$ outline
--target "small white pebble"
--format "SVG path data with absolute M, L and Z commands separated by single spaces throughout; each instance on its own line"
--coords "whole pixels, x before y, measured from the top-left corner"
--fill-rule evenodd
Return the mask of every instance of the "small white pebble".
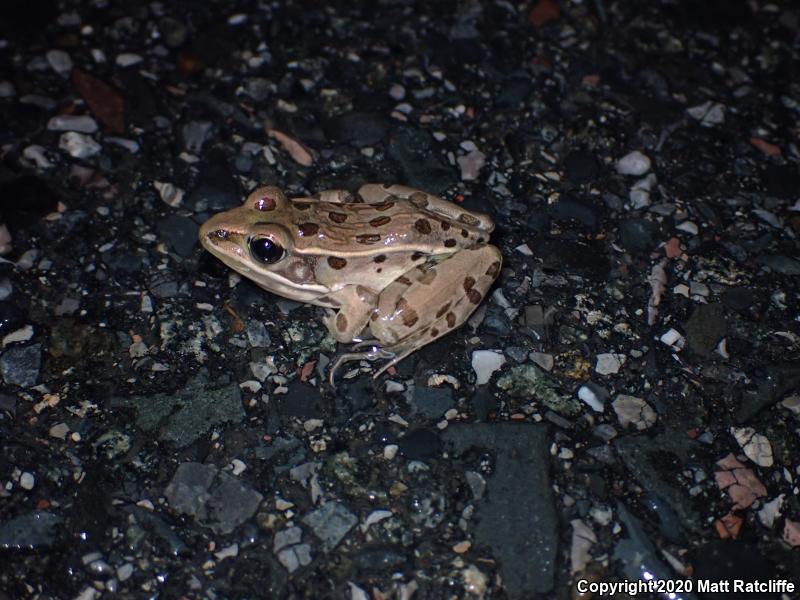
M 62 422 L 51 427 L 49 431 L 49 435 L 54 438 L 64 440 L 69 432 L 69 428 L 66 423 Z
M 643 175 L 649 171 L 651 167 L 651 162 L 650 158 L 637 150 L 624 156 L 618 160 L 616 166 L 617 172 L 623 175 L 639 176 Z
M 386 460 L 390 460 L 394 459 L 398 452 L 399 446 L 395 444 L 389 444 L 384 447 L 383 451 L 383 455 Z
M 399 102 L 405 98 L 406 92 L 405 88 L 399 84 L 395 84 L 390 87 L 389 92 L 389 96 L 394 100 Z
M 54 49 L 47 52 L 46 55 L 47 62 L 54 71 L 63 77 L 67 77 L 73 69 L 73 62 L 70 56 L 63 50 Z
M 19 482 L 20 487 L 28 491 L 32 490 L 35 484 L 35 479 L 33 474 L 29 472 L 23 472 L 20 477 Z
M 494 350 L 477 350 L 472 352 L 472 367 L 476 374 L 476 385 L 482 385 L 487 383 L 490 379 L 493 373 L 501 368 L 507 361 L 505 357 L 501 352 Z
M 403 384 L 392 380 L 387 380 L 385 384 L 385 391 L 388 393 L 396 393 L 404 391 L 405 388 Z
M 48 130 L 55 131 L 76 131 L 82 133 L 93 133 L 98 130 L 98 126 L 95 120 L 91 117 L 87 115 L 56 115 L 49 120 L 47 126 Z
M 239 550 L 238 544 L 234 543 L 214 553 L 214 555 L 218 560 L 222 560 L 238 556 Z
M 604 405 L 601 399 L 596 395 L 592 389 L 585 385 L 579 388 L 578 393 L 578 398 L 585 403 L 596 412 L 604 412 Z
M 666 332 L 659 338 L 661 342 L 678 350 L 682 349 L 685 343 L 685 338 L 678 331 L 672 328 Z
M 131 66 L 137 64 L 143 60 L 143 59 L 140 55 L 132 53 L 122 53 L 117 56 L 115 61 L 118 66 L 125 67 Z
M 698 226 L 694 222 L 690 221 L 683 221 L 676 226 L 676 229 L 696 236 L 699 231 Z
M 70 131 L 62 134 L 59 140 L 59 148 L 65 151 L 74 158 L 88 158 L 98 153 L 103 148 L 89 136 L 76 132 Z
M 239 387 L 244 390 L 248 391 L 252 393 L 256 393 L 261 390 L 262 384 L 258 381 L 252 380 L 248 380 L 239 384 Z
M 247 466 L 242 460 L 236 458 L 231 461 L 231 468 L 233 475 L 237 476 L 246 470 Z
M 26 325 L 4 336 L 2 342 L 2 346 L 5 347 L 12 343 L 27 341 L 31 339 L 34 334 L 34 328 L 30 325 Z
M 26 147 L 23 151 L 23 157 L 35 163 L 37 168 L 44 169 L 52 168 L 53 165 L 47 157 L 45 148 L 35 144 Z
M 617 374 L 627 358 L 624 355 L 615 353 L 603 353 L 597 355 L 596 358 L 595 372 L 602 375 Z
M 677 285 L 673 289 L 673 294 L 678 295 L 685 296 L 683 297 L 689 298 L 689 287 L 682 283 Z
M 748 458 L 756 464 L 762 467 L 769 467 L 773 465 L 773 454 L 770 442 L 765 436 L 756 432 L 754 428 L 750 427 L 743 427 L 741 428 L 731 427 L 730 431 Z
M 539 352 L 531 352 L 529 355 L 530 360 L 540 367 L 546 371 L 551 371 L 554 366 L 554 358 L 552 354 L 545 353 Z

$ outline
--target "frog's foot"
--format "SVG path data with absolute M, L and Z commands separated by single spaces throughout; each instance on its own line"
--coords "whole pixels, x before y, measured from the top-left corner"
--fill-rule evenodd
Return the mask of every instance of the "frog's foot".
M 344 363 L 359 360 L 366 360 L 373 361 L 383 359 L 394 359 L 394 354 L 390 351 L 374 345 L 374 341 L 365 341 L 359 343 L 354 347 L 362 347 L 368 345 L 372 345 L 372 349 L 362 352 L 350 352 L 339 355 L 330 368 L 329 377 L 329 382 L 332 387 L 335 387 L 335 374 Z M 382 368 L 375 376 L 375 378 L 386 369 Z

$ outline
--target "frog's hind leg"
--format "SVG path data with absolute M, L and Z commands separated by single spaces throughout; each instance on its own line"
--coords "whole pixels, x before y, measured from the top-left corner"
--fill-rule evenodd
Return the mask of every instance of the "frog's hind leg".
M 404 277 L 388 286 L 380 295 L 377 308 L 370 320 L 371 334 L 385 342 L 381 349 L 389 359 L 376 373 L 376 377 L 421 347 L 443 336 L 464 323 L 480 304 L 499 273 L 503 258 L 496 247 L 488 245 L 476 248 L 460 250 L 443 262 L 414 268 L 406 273 Z

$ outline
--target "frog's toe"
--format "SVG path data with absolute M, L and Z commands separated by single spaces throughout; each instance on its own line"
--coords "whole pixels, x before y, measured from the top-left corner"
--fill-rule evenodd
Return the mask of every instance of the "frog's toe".
M 396 355 L 392 352 L 374 345 L 374 341 L 364 341 L 356 345 L 356 347 L 362 347 L 366 345 L 372 345 L 372 349 L 364 352 L 350 352 L 339 355 L 334 362 L 330 369 L 329 376 L 329 382 L 331 386 L 335 387 L 335 375 L 344 363 L 360 360 L 366 360 L 373 361 L 382 359 L 393 360 Z M 381 369 L 375 376 L 375 378 L 387 368 L 395 363 L 391 362 L 386 367 Z

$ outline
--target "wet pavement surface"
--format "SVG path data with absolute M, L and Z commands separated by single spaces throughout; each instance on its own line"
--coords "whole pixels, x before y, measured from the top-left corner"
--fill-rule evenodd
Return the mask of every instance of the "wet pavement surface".
M 726 598 L 792 598 L 800 584 L 800 247 L 800 78 L 800 9 L 791 2 L 466 1 L 462 2 L 101 2 L 9 0 L 0 14 L 0 598 L 510 598 L 582 598 L 577 582 L 689 581 L 679 598 L 720 598 L 699 581 L 792 581 L 796 587 L 724 594 Z M 277 185 L 293 197 L 336 188 L 354 190 L 367 181 L 407 184 L 492 216 L 505 264 L 490 294 L 468 323 L 373 380 L 374 363 L 348 363 L 335 389 L 327 385 L 327 368 L 341 351 L 321 321 L 323 310 L 270 294 L 232 272 L 198 246 L 198 227 L 214 213 L 236 207 L 257 184 Z

